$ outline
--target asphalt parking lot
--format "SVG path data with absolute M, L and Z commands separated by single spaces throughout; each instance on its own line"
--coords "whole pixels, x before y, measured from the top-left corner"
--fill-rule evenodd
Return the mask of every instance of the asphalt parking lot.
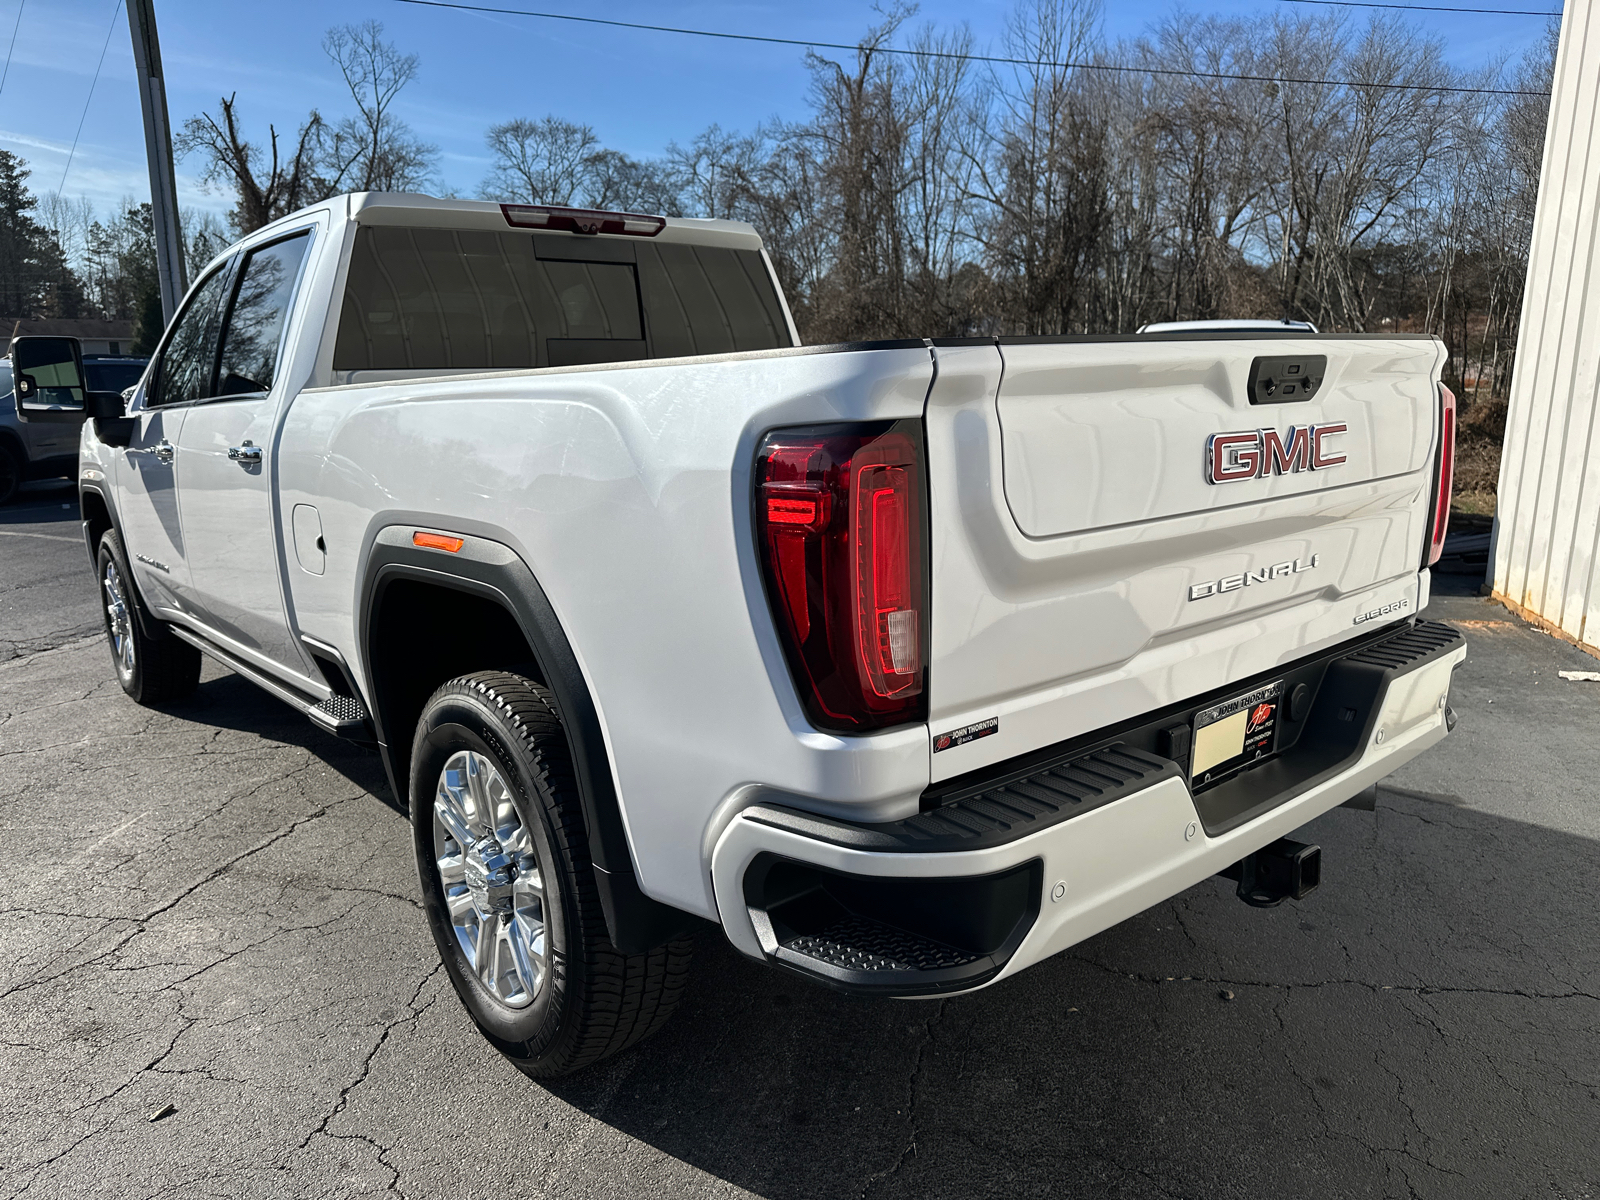
M 209 664 L 195 697 L 157 712 L 122 696 L 98 631 L 95 585 L 78 537 L 72 489 L 37 485 L 0 515 L 0 828 L 0 1197 L 300 1196 L 597 1197 L 1446 1197 L 1600 1198 L 1600 685 L 1559 680 L 1558 668 L 1597 669 L 1594 659 L 1524 626 L 1462 585 L 1429 613 L 1464 626 L 1472 644 L 1452 697 L 1461 720 L 1454 737 L 1385 781 L 1376 814 L 1336 809 L 1299 835 L 1324 847 L 1323 886 L 1303 903 L 1254 911 L 1212 880 L 1020 976 L 976 995 L 925 1003 L 852 1001 L 762 968 L 703 935 L 687 1000 L 662 1034 L 609 1063 L 555 1085 L 529 1082 L 480 1041 L 441 973 L 416 898 L 405 825 L 374 755 L 328 736 L 244 681 Z

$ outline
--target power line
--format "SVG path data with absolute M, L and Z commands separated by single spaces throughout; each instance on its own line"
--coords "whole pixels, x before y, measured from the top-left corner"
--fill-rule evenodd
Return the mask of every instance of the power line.
M 1278 0 L 1279 5 L 1325 5 L 1331 8 L 1397 8 L 1404 13 L 1485 13 L 1491 16 L 1560 16 L 1560 13 L 1549 13 L 1541 8 L 1458 8 L 1452 5 L 1387 5 L 1376 0 Z
M 112 34 L 116 28 L 117 18 L 120 13 L 123 0 L 116 0 L 111 22 L 102 50 L 80 120 L 57 191 L 58 198 L 64 187 L 81 133 L 93 96 Z
M 1061 62 L 942 51 L 879 47 L 876 52 L 911 57 L 944 59 L 998 65 L 1068 69 L 1266 83 L 1344 86 L 1348 81 L 1282 76 L 1255 75 L 1119 65 L 1091 62 Z M 627 29 L 815 49 L 855 51 L 861 47 L 852 44 L 675 27 L 602 18 L 437 0 L 395 0 L 395 2 L 425 7 L 502 15 L 511 15 Z M 1463 94 L 1548 97 L 1548 91 L 1385 83 L 1371 83 L 1358 86 L 1389 90 Z
M 1387 5 L 1376 0 L 1278 0 L 1279 5 L 1325 5 L 1331 8 L 1397 8 L 1404 13 L 1485 13 L 1491 16 L 1560 16 L 1560 13 L 1549 13 L 1541 8 L 1458 8 L 1452 5 Z
M 4 83 L 9 73 L 9 69 L 16 42 L 22 14 L 26 0 L 20 0 L 11 40 L 3 72 L 0 72 L 0 94 L 3 94 Z

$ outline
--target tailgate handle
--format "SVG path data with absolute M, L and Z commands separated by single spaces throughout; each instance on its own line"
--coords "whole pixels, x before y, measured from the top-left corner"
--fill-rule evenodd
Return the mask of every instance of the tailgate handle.
M 1260 356 L 1253 360 L 1248 383 L 1248 395 L 1251 404 L 1275 404 L 1311 400 L 1322 385 L 1327 360 L 1325 355 L 1291 355 L 1287 356 Z

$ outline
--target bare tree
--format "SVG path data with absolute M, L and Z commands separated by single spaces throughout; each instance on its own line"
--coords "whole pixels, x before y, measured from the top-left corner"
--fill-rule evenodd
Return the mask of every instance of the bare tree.
M 1179 13 L 1160 24 L 1153 42 L 1141 42 L 1135 61 L 1165 73 L 1150 75 L 1143 122 L 1132 136 L 1148 142 L 1159 177 L 1154 190 L 1160 205 L 1161 249 L 1167 264 L 1167 290 L 1159 316 L 1222 317 L 1261 302 L 1245 255 L 1261 219 L 1259 203 L 1282 164 L 1281 147 L 1274 143 L 1276 114 L 1272 89 L 1256 82 L 1217 76 L 1263 74 L 1252 31 L 1245 22 Z
M 1083 301 L 1109 217 L 1107 119 L 1094 91 L 1081 86 L 1080 71 L 1073 64 L 1093 56 L 1099 9 L 1097 0 L 1023 0 L 1009 22 L 1004 45 L 1006 56 L 1024 64 L 991 73 L 977 100 L 976 136 L 966 150 L 974 168 L 974 198 L 991 211 L 977 224 L 977 237 L 1001 293 L 1008 323 L 1026 333 L 1053 334 L 1084 328 L 1089 316 Z
M 231 187 L 237 199 L 228 216 L 235 233 L 243 235 L 330 194 L 318 168 L 326 125 L 314 109 L 298 132 L 292 153 L 281 153 L 277 128 L 269 124 L 267 152 L 246 139 L 239 125 L 235 94 L 221 99 L 217 114 L 203 113 L 187 120 L 174 144 L 180 158 L 198 153 L 203 157 L 202 180 Z
M 743 190 L 749 185 L 759 154 L 760 138 L 738 135 L 713 124 L 694 138 L 687 148 L 671 142 L 668 147 L 666 157 L 677 199 L 687 215 L 717 219 L 732 216 Z
M 566 205 L 575 203 L 585 185 L 589 158 L 601 147 L 592 127 L 548 116 L 539 120 L 520 118 L 498 124 L 489 129 L 486 140 L 493 157 L 493 167 L 479 190 L 485 198 Z
M 203 181 L 231 189 L 236 198 L 228 220 L 235 234 L 246 234 L 294 210 L 347 190 L 403 191 L 419 189 L 432 175 L 437 150 L 418 140 L 392 110 L 398 93 L 417 76 L 417 56 L 403 55 L 382 38 L 382 25 L 371 20 L 362 25 L 334 28 L 324 38 L 324 48 L 348 87 L 358 113 L 330 125 L 314 108 L 299 129 L 291 149 L 281 144 L 278 130 L 269 124 L 265 150 L 243 133 L 236 94 L 221 98 L 217 113 L 204 112 L 186 121 L 174 144 L 179 157 L 200 155 Z
M 360 24 L 340 26 L 328 31 L 323 40 L 323 50 L 338 69 L 358 110 L 356 115 L 346 117 L 330 130 L 324 154 L 324 190 L 331 194 L 343 191 L 405 191 L 419 189 L 433 173 L 437 147 L 421 142 L 393 111 L 398 94 L 416 78 L 421 62 L 416 54 L 401 54 L 393 44 L 382 39 L 383 25 L 373 19 Z
M 904 74 L 893 57 L 882 52 L 912 11 L 902 6 L 888 11 L 859 43 L 854 62 L 848 66 L 809 52 L 814 117 L 801 135 L 812 145 L 830 211 L 814 232 L 832 246 L 832 268 L 819 280 L 813 298 L 813 320 L 823 323 L 827 337 L 862 336 L 895 336 L 903 325 L 906 270 L 899 194 L 908 184 L 904 167 L 907 133 L 901 89 Z
M 679 190 L 669 162 L 636 159 L 615 150 L 601 150 L 590 156 L 585 163 L 583 202 L 588 207 L 606 210 L 622 210 L 676 216 L 683 215 L 680 207 Z

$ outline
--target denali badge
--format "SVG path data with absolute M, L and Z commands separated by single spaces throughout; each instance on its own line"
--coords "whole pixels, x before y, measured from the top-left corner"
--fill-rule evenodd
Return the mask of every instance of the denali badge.
M 1330 456 L 1324 443 L 1328 438 L 1348 431 L 1345 423 L 1294 425 L 1283 435 L 1272 429 L 1218 433 L 1208 437 L 1206 452 L 1206 477 L 1209 484 L 1217 484 L 1325 468 L 1344 463 L 1347 456 Z
M 1312 554 L 1308 561 L 1299 559 L 1282 562 L 1254 571 L 1224 577 L 1218 580 L 1192 585 L 1189 589 L 1188 600 L 1192 601 L 1218 594 L 1238 590 L 1249 585 L 1308 571 L 1319 566 L 1320 555 Z

